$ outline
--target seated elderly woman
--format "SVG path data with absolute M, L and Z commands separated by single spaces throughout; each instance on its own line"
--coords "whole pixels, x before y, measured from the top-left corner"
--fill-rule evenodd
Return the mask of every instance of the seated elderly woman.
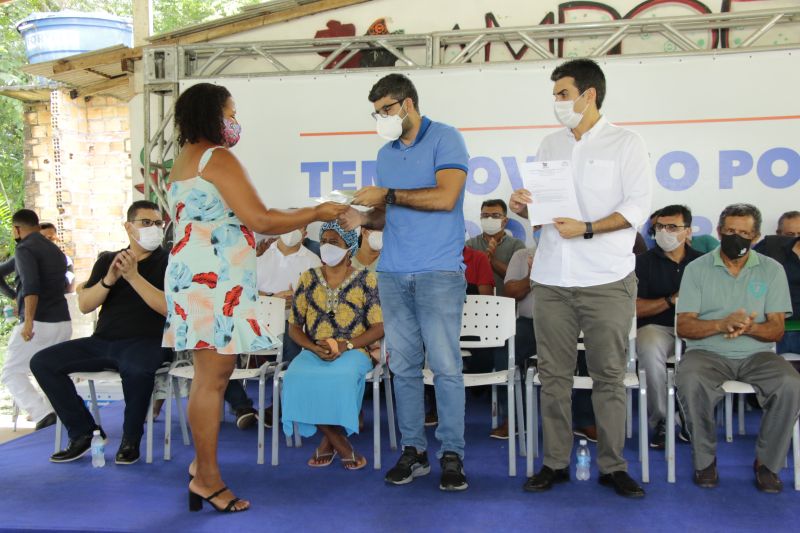
M 362 469 L 367 463 L 367 459 L 355 451 L 346 436 L 358 432 L 360 411 L 365 387 L 365 375 L 374 366 L 367 347 L 384 336 L 382 317 L 375 274 L 364 269 L 354 269 L 349 262 L 357 247 L 357 232 L 344 230 L 334 221 L 323 224 L 320 234 L 322 266 L 304 272 L 298 282 L 289 319 L 289 337 L 303 349 L 285 372 L 282 396 L 283 407 L 282 420 L 284 432 L 291 436 L 295 422 L 301 436 L 310 437 L 318 428 L 323 434 L 322 441 L 307 464 L 313 467 L 329 466 L 338 453 L 344 467 L 350 470 Z

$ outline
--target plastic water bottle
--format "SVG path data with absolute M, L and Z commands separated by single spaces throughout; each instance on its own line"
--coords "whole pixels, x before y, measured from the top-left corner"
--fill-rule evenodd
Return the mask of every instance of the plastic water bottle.
M 587 445 L 587 441 L 582 438 L 579 442 L 579 447 L 577 451 L 577 456 L 576 479 L 583 481 L 590 479 L 590 472 L 591 456 L 590 451 Z
M 12 322 L 15 320 L 14 311 L 13 307 L 8 304 L 4 306 L 3 311 L 3 315 L 5 322 Z
M 91 442 L 91 447 L 92 463 L 93 467 L 105 467 L 105 442 L 99 430 L 94 430 Z

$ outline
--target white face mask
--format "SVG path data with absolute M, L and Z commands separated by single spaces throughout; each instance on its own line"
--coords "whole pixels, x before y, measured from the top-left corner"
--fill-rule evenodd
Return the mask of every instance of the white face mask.
M 329 243 L 321 244 L 320 251 L 321 259 L 327 266 L 335 266 L 341 263 L 348 251 L 347 249 L 344 249 Z
M 660 230 L 655 232 L 655 240 L 658 246 L 665 252 L 670 252 L 676 249 L 683 244 L 684 240 L 680 239 L 677 234 L 668 232 L 665 230 Z
M 148 227 L 138 228 L 139 236 L 137 243 L 144 249 L 148 251 L 152 251 L 159 247 L 162 244 L 164 236 L 162 228 L 155 226 L 150 226 Z
M 581 121 L 588 105 L 588 101 L 581 114 L 573 110 L 575 102 L 585 94 L 585 91 L 574 101 L 554 101 L 554 113 L 559 123 L 568 128 L 573 129 L 577 127 Z
M 379 136 L 389 141 L 395 141 L 401 137 L 403 130 L 402 124 L 405 117 L 400 117 L 399 113 L 396 115 L 390 115 L 385 117 L 378 115 L 376 122 L 376 131 Z
M 484 233 L 488 235 L 494 235 L 502 230 L 502 225 L 503 221 L 501 219 L 487 218 L 481 218 L 480 221 L 481 227 Z
M 376 251 L 381 251 L 383 246 L 383 232 L 379 231 L 374 231 L 369 234 L 368 239 L 368 243 L 371 248 Z
M 286 247 L 291 248 L 299 244 L 302 240 L 302 232 L 299 230 L 294 230 L 294 231 L 280 235 L 280 238 L 282 242 Z

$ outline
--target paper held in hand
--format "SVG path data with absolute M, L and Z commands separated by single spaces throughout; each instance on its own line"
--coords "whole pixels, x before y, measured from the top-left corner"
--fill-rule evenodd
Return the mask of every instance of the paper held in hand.
M 583 219 L 577 200 L 570 161 L 562 160 L 554 161 L 540 161 L 528 163 L 523 180 L 524 187 L 531 193 L 532 203 L 528 205 L 528 217 L 532 226 L 548 224 L 552 224 L 554 218 L 565 217 L 579 220 Z
M 332 190 L 328 195 L 320 197 L 315 199 L 318 203 L 333 202 L 347 205 L 351 204 L 354 198 L 356 191 L 352 190 Z

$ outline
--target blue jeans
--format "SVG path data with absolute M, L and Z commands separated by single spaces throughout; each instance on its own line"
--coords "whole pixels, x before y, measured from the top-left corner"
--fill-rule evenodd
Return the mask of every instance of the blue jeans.
M 777 343 L 776 350 L 777 354 L 790 353 L 800 354 L 800 331 L 790 331 L 785 333 L 781 341 Z
M 465 398 L 459 341 L 466 286 L 463 272 L 428 272 L 403 274 L 378 272 L 379 293 L 382 308 L 389 366 L 394 376 L 394 388 L 402 446 L 413 446 L 419 451 L 428 449 L 424 426 L 424 389 L 422 371 L 427 356 L 428 364 L 434 375 L 434 384 L 439 422 L 435 434 L 441 445 L 437 458 L 445 451 L 455 452 L 464 459 L 464 432 Z

